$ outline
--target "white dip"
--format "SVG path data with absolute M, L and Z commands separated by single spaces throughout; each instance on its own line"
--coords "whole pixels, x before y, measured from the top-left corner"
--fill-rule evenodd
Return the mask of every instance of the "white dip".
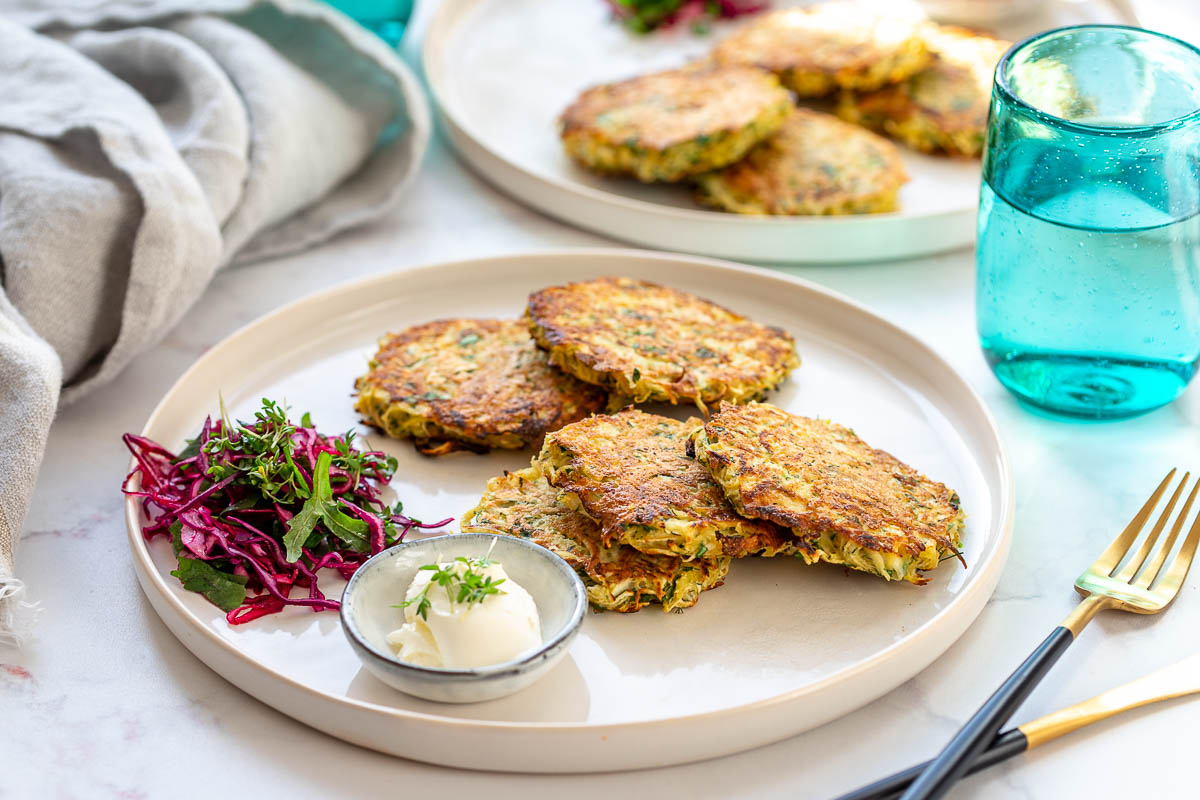
M 447 561 L 418 571 L 406 594 L 405 624 L 387 636 L 387 641 L 402 661 L 422 666 L 452 668 L 480 667 L 505 662 L 541 646 L 540 622 L 535 602 L 525 589 L 508 578 L 501 564 L 492 560 Z M 471 588 L 489 580 L 495 591 L 471 592 Z M 436 577 L 449 574 L 449 586 L 443 586 Z M 465 584 L 468 592 L 468 600 L 459 601 Z

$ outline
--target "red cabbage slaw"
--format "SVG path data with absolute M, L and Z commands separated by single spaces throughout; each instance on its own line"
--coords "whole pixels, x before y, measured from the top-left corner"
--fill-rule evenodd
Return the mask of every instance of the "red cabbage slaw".
M 339 601 L 326 597 L 319 585 L 319 570 L 331 569 L 348 579 L 368 557 L 403 539 L 411 529 L 441 528 L 454 518 L 427 524 L 403 514 L 401 502 L 390 508 L 380 494 L 396 471 L 396 459 L 381 452 L 356 450 L 352 431 L 338 437 L 317 433 L 306 413 L 298 426 L 287 419 L 285 408 L 265 399 L 252 424 L 206 419 L 198 437 L 178 456 L 147 437 L 126 433 L 123 438 L 136 463 L 121 487 L 127 495 L 140 497 L 148 520 L 142 531 L 148 541 L 158 536 L 170 537 L 180 565 L 173 573 L 190 590 L 199 592 L 227 612 L 227 622 L 236 626 L 281 611 L 287 606 L 307 606 L 316 611 L 339 609 Z M 141 478 L 138 488 L 130 488 L 133 476 Z
M 680 24 L 688 24 L 704 28 L 706 21 L 719 18 L 730 18 L 762 11 L 768 6 L 768 0 L 606 0 L 616 18 L 633 31 L 643 33 Z

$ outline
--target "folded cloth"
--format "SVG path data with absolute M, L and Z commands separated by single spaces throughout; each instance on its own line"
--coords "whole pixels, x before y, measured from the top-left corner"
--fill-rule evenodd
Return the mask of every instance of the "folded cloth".
M 303 0 L 121 0 L 0 0 L 0 465 L 0 641 L 20 640 L 23 585 L 14 574 L 14 551 L 55 407 L 72 400 L 112 378 L 137 354 L 159 341 L 199 296 L 216 271 L 226 265 L 304 249 L 350 226 L 373 219 L 393 206 L 413 176 L 429 139 L 429 113 L 416 79 L 386 44 L 324 4 Z

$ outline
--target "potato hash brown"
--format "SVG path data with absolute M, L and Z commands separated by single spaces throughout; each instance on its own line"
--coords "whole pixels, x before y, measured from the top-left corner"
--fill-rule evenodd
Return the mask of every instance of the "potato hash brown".
M 606 392 L 555 369 L 530 337 L 527 323 L 521 320 L 455 319 L 429 322 L 383 338 L 367 373 L 356 380 L 357 398 L 355 407 L 367 421 L 395 438 L 413 438 L 422 453 L 436 455 L 465 447 L 519 449 L 539 442 L 545 433 L 605 408 Z
M 627 408 L 616 415 L 595 416 L 548 434 L 537 462 L 550 484 L 563 491 L 560 500 L 570 502 L 598 523 L 605 546 L 620 542 L 646 553 L 678 556 L 685 559 L 790 552 L 791 542 L 784 531 L 772 523 L 744 518 L 735 512 L 707 470 L 686 454 L 688 436 L 703 424 L 697 418 L 684 422 Z
M 631 175 L 644 182 L 663 181 L 672 182 L 735 162 L 751 148 L 778 129 L 793 104 L 789 95 L 774 76 L 756 68 L 700 66 L 667 71 L 586 89 L 560 117 L 562 143 L 568 155 L 587 169 L 604 174 Z
M 696 200 L 702 204 L 741 214 L 792 215 L 836 215 L 895 211 L 899 187 L 908 180 L 896 146 L 867 130 L 851 125 L 825 113 L 796 108 L 778 133 L 752 150 L 745 159 L 726 168 L 697 177 Z
M 692 402 L 701 407 L 718 401 L 743 402 L 759 397 L 782 382 L 799 363 L 792 337 L 780 328 L 765 326 L 690 294 L 636 279 L 608 277 L 544 289 L 530 295 L 527 313 L 535 341 L 549 352 L 550 361 L 582 380 L 602 386 L 634 401 Z
M 844 119 L 885 133 L 920 151 L 977 157 L 982 151 L 985 138 L 993 72 L 1000 59 L 1011 43 L 961 28 L 937 25 L 925 34 L 935 58 L 928 67 L 902 83 L 865 93 L 846 91 L 842 96 L 836 113 Z
M 650 604 L 661 604 L 665 611 L 679 611 L 696 603 L 702 591 L 719 586 L 728 572 L 730 559 L 719 556 L 688 561 L 672 556 L 647 554 L 621 544 L 602 545 L 600 529 L 589 517 L 558 502 L 559 491 L 550 486 L 536 464 L 532 467 L 490 479 L 479 505 L 463 517 L 461 528 L 464 532 L 484 532 L 527 538 L 562 557 L 583 579 L 590 604 L 599 609 L 633 613 Z
M 712 56 L 718 64 L 758 66 L 777 74 L 785 86 L 801 97 L 821 97 L 842 88 L 869 90 L 906 79 L 924 67 L 930 60 L 926 44 L 921 34 L 926 20 L 918 8 L 899 2 L 857 2 L 853 0 L 835 0 L 801 8 L 790 8 L 766 14 L 717 44 Z
M 965 518 L 957 494 L 940 483 L 932 481 L 883 451 L 872 448 L 846 428 L 831 422 L 797 416 L 767 404 L 725 405 L 691 438 L 694 457 L 706 466 L 738 512 L 751 518 L 767 520 L 790 528 L 801 556 L 809 563 L 821 560 L 892 579 L 921 584 L 928 581 L 919 571 L 932 569 L 946 556 L 958 555 Z

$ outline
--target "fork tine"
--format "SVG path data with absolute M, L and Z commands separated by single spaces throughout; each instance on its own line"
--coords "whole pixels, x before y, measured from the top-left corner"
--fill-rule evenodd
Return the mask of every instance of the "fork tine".
M 1119 563 L 1135 540 L 1160 498 L 1164 490 L 1177 471 L 1173 467 L 1142 508 L 1124 530 L 1094 563 L 1091 569 L 1100 574 L 1109 575 Z
M 1200 513 L 1190 529 L 1181 549 L 1153 590 L 1165 603 L 1169 603 L 1174 599 L 1187 576 L 1200 539 Z
M 1175 506 L 1187 485 L 1191 473 L 1185 473 L 1180 483 L 1156 521 L 1152 529 L 1134 555 L 1115 577 L 1119 580 L 1130 582 L 1156 543 L 1166 523 L 1170 518 Z
M 1195 484 L 1176 520 L 1166 541 L 1158 550 L 1149 565 L 1142 570 L 1134 585 L 1140 588 L 1148 588 L 1154 580 L 1175 544 L 1192 507 L 1194 501 L 1200 489 L 1200 478 Z M 1186 476 L 1181 486 L 1186 483 Z

